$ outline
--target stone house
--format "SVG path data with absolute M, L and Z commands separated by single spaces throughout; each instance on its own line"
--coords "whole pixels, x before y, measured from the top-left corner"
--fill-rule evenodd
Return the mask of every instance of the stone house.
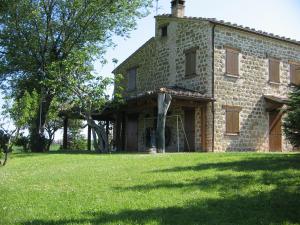
M 185 0 L 172 0 L 172 14 L 156 16 L 155 35 L 115 69 L 113 74 L 123 74 L 124 78 L 122 84 L 125 90 L 123 94 L 126 100 L 126 105 L 116 113 L 115 137 L 118 148 L 129 151 L 148 151 L 155 146 L 153 139 L 153 134 L 156 128 L 157 114 L 157 96 L 161 93 L 166 93 L 172 96 L 171 104 L 166 117 L 166 152 L 181 151 L 292 151 L 292 147 L 286 140 L 283 134 L 281 125 L 283 113 L 288 94 L 294 85 L 300 85 L 300 42 L 268 33 L 214 19 L 189 17 L 184 16 Z

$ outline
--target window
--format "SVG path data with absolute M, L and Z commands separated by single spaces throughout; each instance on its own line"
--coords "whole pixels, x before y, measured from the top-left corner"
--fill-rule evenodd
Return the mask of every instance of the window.
M 240 130 L 239 123 L 239 114 L 241 110 L 241 107 L 233 106 L 223 106 L 223 107 L 226 111 L 226 134 L 239 134 Z
M 239 74 L 239 50 L 230 48 L 226 48 L 226 74 L 238 76 Z
M 161 36 L 163 37 L 167 37 L 168 33 L 168 26 L 166 25 L 162 27 L 161 28 Z
M 269 59 L 269 82 L 276 83 L 280 83 L 280 61 L 276 59 Z
M 291 63 L 290 66 L 290 83 L 293 85 L 299 86 L 300 84 L 300 62 L 299 64 L 293 63 Z
M 193 48 L 191 49 L 186 51 L 185 54 L 185 76 L 187 77 L 196 75 L 196 52 L 197 48 Z
M 128 76 L 128 80 L 127 89 L 128 91 L 132 91 L 136 89 L 136 74 L 137 68 L 132 68 L 130 69 L 129 69 L 127 74 Z

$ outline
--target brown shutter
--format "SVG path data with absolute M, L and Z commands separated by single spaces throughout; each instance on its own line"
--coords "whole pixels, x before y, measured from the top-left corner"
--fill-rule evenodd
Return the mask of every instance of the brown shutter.
M 269 81 L 271 82 L 280 83 L 280 61 L 278 60 L 273 59 L 269 59 Z
M 133 69 L 128 70 L 128 85 L 127 87 L 129 91 L 135 90 L 136 88 L 136 68 L 131 68 Z
M 296 64 L 290 64 L 290 83 L 294 85 L 300 85 L 300 66 Z
M 233 133 L 239 133 L 239 111 L 234 111 L 232 112 L 233 116 Z
M 295 73 L 295 85 L 298 85 L 299 87 L 300 83 L 300 66 L 296 66 Z
M 233 112 L 231 111 L 226 111 L 226 133 L 233 133 Z
M 226 73 L 233 75 L 239 75 L 239 52 L 235 50 L 230 49 L 226 49 Z
M 239 125 L 239 114 L 241 109 L 240 107 L 228 106 L 224 106 L 224 107 L 226 110 L 226 133 L 231 134 L 238 134 L 240 132 Z
M 196 73 L 196 51 L 190 51 L 186 53 L 186 63 L 185 61 L 186 69 L 186 76 L 195 75 Z

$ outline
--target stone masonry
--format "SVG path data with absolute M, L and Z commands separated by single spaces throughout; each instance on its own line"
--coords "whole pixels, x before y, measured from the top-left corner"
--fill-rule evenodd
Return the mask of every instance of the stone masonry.
M 205 96 L 214 98 L 216 102 L 207 104 L 207 120 L 206 124 L 207 130 L 207 151 L 215 151 L 219 152 L 230 151 L 269 151 L 268 133 L 269 125 L 269 119 L 265 107 L 264 95 L 272 95 L 280 97 L 286 97 L 291 89 L 290 84 L 290 60 L 300 62 L 300 45 L 295 42 L 283 40 L 230 26 L 212 22 L 201 18 L 178 18 L 166 15 L 156 17 L 155 37 L 151 39 L 118 67 L 113 73 L 118 74 L 124 74 L 124 86 L 127 81 L 127 72 L 130 68 L 137 67 L 136 90 L 131 92 L 124 91 L 124 96 L 134 96 L 144 92 L 167 86 L 177 86 L 200 92 Z M 228 105 L 241 107 L 240 118 L 240 133 L 236 135 L 225 135 L 225 111 L 221 106 Z M 239 49 L 239 76 L 235 77 L 226 74 L 226 46 Z M 196 75 L 191 77 L 185 77 L 185 51 L 196 47 Z M 280 59 L 280 84 L 269 83 L 269 57 L 274 57 Z M 138 130 L 139 150 L 145 151 L 145 126 L 151 126 L 144 124 L 146 114 L 151 117 L 153 113 L 140 112 L 138 122 L 139 132 Z M 200 106 L 196 108 L 195 119 L 195 142 L 196 150 L 200 150 L 201 136 L 200 118 L 201 114 Z M 167 124 L 172 130 L 171 144 L 166 150 L 176 151 L 177 145 L 174 123 L 167 120 Z M 288 151 L 292 149 L 283 136 L 282 151 Z M 183 110 L 179 108 L 175 109 L 171 107 L 172 114 L 180 115 L 184 119 Z M 167 37 L 161 37 L 162 26 L 167 26 Z M 184 145 L 184 136 L 181 130 L 180 135 L 180 143 Z M 212 47 L 213 29 L 214 31 L 214 50 Z

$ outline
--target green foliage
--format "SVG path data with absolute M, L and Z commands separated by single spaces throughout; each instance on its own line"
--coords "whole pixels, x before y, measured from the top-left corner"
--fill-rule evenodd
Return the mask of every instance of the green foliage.
M 294 147 L 300 147 L 300 87 L 295 87 L 295 89 L 290 93 L 289 97 L 289 101 L 287 110 L 287 114 L 284 120 L 283 127 L 284 125 L 284 131 L 287 138 L 291 143 Z
M 85 138 L 81 133 L 83 126 L 83 121 L 79 120 L 69 120 L 68 131 L 68 150 L 86 150 L 87 148 L 87 142 Z M 63 150 L 65 150 L 64 148 Z
M 137 19 L 149 14 L 147 9 L 152 5 L 152 0 L 118 0 L 114 1 L 108 0 L 74 0 L 70 1 L 60 0 L 5 0 L 0 3 L 0 86 L 6 90 L 6 94 L 18 101 L 25 95 L 25 91 L 31 94 L 35 91 L 43 100 L 42 107 L 31 112 L 35 114 L 30 126 L 32 150 L 44 151 L 44 133 L 40 131 L 40 127 L 44 127 L 52 101 L 55 97 L 63 103 L 65 99 L 69 100 L 66 108 L 71 108 L 75 106 L 79 108 L 96 109 L 103 107 L 104 103 L 108 98 L 104 93 L 106 87 L 112 80 L 92 75 L 92 62 L 98 57 L 105 63 L 103 56 L 107 48 L 113 45 L 112 36 L 116 35 L 128 37 L 130 31 L 135 28 Z M 20 125 L 26 123 L 29 119 L 20 119 Z M 17 118 L 28 118 L 32 115 L 17 116 Z M 80 94 L 76 93 L 80 88 Z M 72 87 L 76 87 L 75 91 Z
M 14 101 L 12 107 L 8 108 L 7 109 L 8 113 L 13 120 L 16 127 L 21 128 L 25 128 L 29 126 L 32 121 L 35 117 L 38 109 L 39 107 L 40 98 L 37 92 L 34 89 L 31 93 L 26 90 L 25 90 L 24 94 L 19 98 Z
M 6 149 L 7 149 L 7 145 L 9 144 L 9 141 L 10 137 L 9 136 L 4 130 L 0 129 L 0 150 L 2 150 L 2 151 Z
M 13 144 L 16 146 L 21 147 L 22 147 L 22 150 L 26 152 L 28 151 L 29 143 L 29 137 L 23 136 L 25 135 L 20 135 L 16 140 L 15 139 Z

